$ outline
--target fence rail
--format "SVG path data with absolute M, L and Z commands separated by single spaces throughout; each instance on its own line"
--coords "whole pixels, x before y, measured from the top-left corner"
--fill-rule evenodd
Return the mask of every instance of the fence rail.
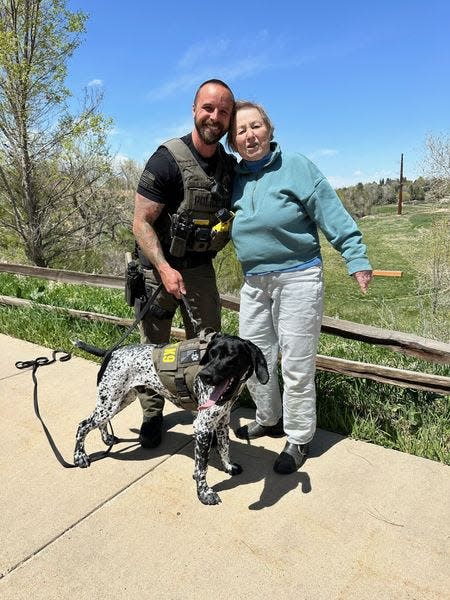
M 390 330 L 323 316 L 321 332 L 380 346 L 434 363 L 450 364 L 450 344 L 402 332 Z M 316 365 L 318 369 L 405 387 L 431 391 L 445 395 L 450 393 L 450 377 L 400 369 L 318 355 Z M 67 283 L 88 285 L 107 288 L 124 289 L 124 276 L 100 275 L 13 264 L 0 263 L 0 272 L 4 272 L 47 279 Z M 0 304 L 19 307 L 34 306 L 65 313 L 71 316 L 94 321 L 98 320 L 122 326 L 129 326 L 133 320 L 103 314 L 38 304 L 27 300 L 6 296 L 0 296 Z M 221 295 L 222 306 L 235 311 L 239 310 L 239 299 L 229 295 Z M 178 338 L 184 338 L 184 330 L 174 328 L 171 333 Z

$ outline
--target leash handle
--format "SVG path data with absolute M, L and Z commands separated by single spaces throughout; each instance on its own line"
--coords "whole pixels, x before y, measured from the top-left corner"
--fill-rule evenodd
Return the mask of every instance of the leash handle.
M 77 465 L 68 462 L 64 459 L 53 439 L 40 413 L 38 401 L 38 385 L 36 373 L 39 367 L 49 365 L 57 361 L 65 362 L 71 359 L 71 353 L 60 350 L 53 350 L 51 360 L 47 357 L 38 357 L 34 360 L 22 361 L 17 361 L 15 364 L 16 368 L 21 369 L 32 368 L 32 378 L 34 383 L 33 396 L 33 402 L 35 415 L 40 421 L 50 446 L 55 456 L 62 466 L 66 468 L 73 468 Z M 106 456 L 110 451 L 114 443 L 114 441 L 103 454 L 95 458 L 91 458 L 91 463 Z M 114 433 L 110 421 L 109 424 L 111 434 L 114 439 Z M 57 354 L 63 355 L 57 359 Z
M 52 353 L 52 359 L 45 357 L 37 357 L 36 359 L 27 361 L 17 361 L 15 364 L 16 368 L 23 369 L 33 367 L 33 370 L 36 371 L 38 367 L 43 366 L 54 363 L 57 360 L 63 362 L 70 360 L 72 356 L 70 352 L 66 352 L 62 350 L 54 350 Z M 58 360 L 56 356 L 59 352 L 63 355 Z

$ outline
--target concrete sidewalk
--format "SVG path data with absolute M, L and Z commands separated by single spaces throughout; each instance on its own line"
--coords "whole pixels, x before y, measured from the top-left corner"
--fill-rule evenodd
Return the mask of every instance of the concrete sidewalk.
M 165 422 L 167 430 L 161 448 L 144 451 L 136 442 L 141 416 L 137 401 L 113 420 L 115 434 L 123 440 L 107 458 L 94 463 L 89 469 L 63 469 L 55 458 L 33 410 L 33 388 L 30 370 L 17 371 L 14 361 L 52 355 L 47 349 L 0 334 L 1 504 L 0 596 L 3 600 L 120 599 L 139 598 L 182 600 L 243 598 L 308 600 L 361 599 L 450 599 L 450 469 L 441 464 L 319 430 L 312 445 L 311 455 L 300 472 L 288 477 L 275 474 L 271 467 L 285 440 L 265 438 L 249 445 L 231 436 L 231 455 L 245 470 L 233 479 L 217 469 L 218 462 L 213 458 L 208 480 L 223 498 L 220 506 L 205 507 L 197 500 L 193 479 L 192 417 L 168 404 Z M 62 455 L 71 463 L 76 427 L 93 409 L 98 365 L 76 357 L 38 369 L 40 411 Z M 104 450 L 97 431 L 88 436 L 88 452 Z M 232 427 L 252 417 L 251 411 L 237 410 L 233 415 Z

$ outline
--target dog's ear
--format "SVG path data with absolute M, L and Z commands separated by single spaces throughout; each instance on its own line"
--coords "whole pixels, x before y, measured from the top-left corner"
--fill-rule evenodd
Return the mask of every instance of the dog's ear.
M 207 364 L 210 360 L 208 349 L 207 349 L 203 356 L 201 358 L 199 362 L 199 365 L 203 365 Z
M 200 365 L 204 365 L 208 363 L 211 359 L 210 350 L 213 345 L 212 343 L 214 339 L 215 341 L 224 335 L 216 332 L 211 338 L 204 354 L 199 363 Z
M 266 360 L 260 348 L 253 343 L 247 340 L 247 341 L 252 359 L 255 374 L 260 383 L 265 384 L 269 381 L 269 374 Z

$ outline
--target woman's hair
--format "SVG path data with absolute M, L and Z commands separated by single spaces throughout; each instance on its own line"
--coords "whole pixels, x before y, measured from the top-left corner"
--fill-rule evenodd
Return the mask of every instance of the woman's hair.
M 235 103 L 230 122 L 230 126 L 228 131 L 226 140 L 229 147 L 234 151 L 237 151 L 233 140 L 236 120 L 236 114 L 240 109 L 251 108 L 258 110 L 261 115 L 263 121 L 269 132 L 269 139 L 273 140 L 274 126 L 262 105 L 250 101 L 244 100 L 237 100 Z

